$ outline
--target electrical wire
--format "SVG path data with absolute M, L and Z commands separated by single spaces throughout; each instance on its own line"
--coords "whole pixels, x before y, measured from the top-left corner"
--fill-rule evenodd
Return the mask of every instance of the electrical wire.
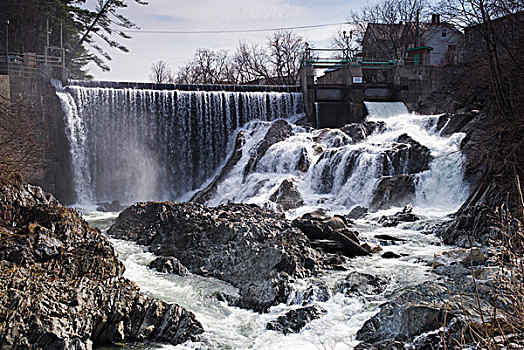
M 246 29 L 224 30 L 212 30 L 190 31 L 168 30 L 170 31 L 156 30 L 128 30 L 123 32 L 130 33 L 155 34 L 214 34 L 237 33 L 264 32 L 284 30 L 305 29 L 341 25 L 350 24 L 350 22 L 339 22 L 337 23 L 322 24 L 310 25 L 299 26 L 285 27 L 276 28 L 256 29 Z

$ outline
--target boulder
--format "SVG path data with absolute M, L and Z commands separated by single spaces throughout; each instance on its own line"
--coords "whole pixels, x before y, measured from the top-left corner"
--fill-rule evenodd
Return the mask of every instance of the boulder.
M 398 212 L 393 215 L 387 216 L 383 216 L 377 221 L 385 227 L 394 227 L 403 222 L 414 222 L 419 220 L 421 218 L 412 213 L 412 209 L 413 209 L 411 204 L 407 204 L 402 211 Z
M 384 132 L 386 130 L 386 126 L 385 122 L 379 121 L 368 121 L 361 123 L 357 123 L 347 124 L 339 129 L 348 135 L 351 139 L 353 143 L 358 143 L 363 141 L 370 135 L 375 132 L 380 133 Z
M 387 209 L 394 206 L 403 206 L 412 202 L 415 198 L 415 189 L 416 181 L 413 175 L 399 175 L 397 176 L 390 176 L 384 177 L 379 181 L 374 190 L 370 207 L 371 211 L 376 211 L 380 209 Z
M 357 340 L 363 341 L 370 344 L 375 345 L 387 339 L 398 341 L 404 341 L 413 339 L 417 335 L 440 328 L 444 321 L 444 317 L 447 317 L 447 321 L 451 320 L 455 315 L 451 313 L 446 314 L 446 305 L 445 300 L 450 297 L 447 287 L 429 282 L 421 285 L 404 290 L 397 294 L 388 302 L 382 305 L 379 312 L 369 320 L 365 322 L 363 326 L 357 333 Z
M 358 232 L 349 230 L 346 225 L 347 221 L 343 216 L 329 216 L 317 213 L 308 213 L 294 220 L 293 225 L 299 228 L 311 241 L 312 246 L 320 249 L 326 252 L 336 254 L 341 254 L 349 258 L 357 256 L 362 256 L 369 255 L 369 251 L 361 246 L 358 239 Z
M 463 129 L 463 127 L 475 118 L 479 113 L 478 111 L 472 111 L 468 113 L 446 113 L 439 117 L 437 125 L 437 130 L 440 130 L 440 136 L 448 136 L 454 133 L 459 132 Z
M 361 219 L 365 217 L 365 216 L 368 212 L 368 208 L 360 206 L 357 206 L 353 208 L 350 213 L 346 215 L 346 218 L 351 220 L 352 219 Z
M 386 288 L 388 280 L 384 278 L 365 273 L 357 272 L 351 272 L 345 279 L 343 283 L 337 287 L 336 291 L 343 292 L 346 296 L 363 295 L 363 296 L 370 295 L 374 295 L 382 293 Z
M 256 150 L 252 153 L 247 165 L 244 170 L 244 178 L 255 170 L 259 161 L 263 158 L 267 151 L 271 146 L 288 138 L 293 134 L 291 125 L 284 120 L 278 120 L 273 122 L 271 126 L 267 132 L 263 140 L 256 146 Z
M 133 240 L 148 246 L 150 251 L 158 255 L 176 257 L 191 273 L 218 278 L 231 284 L 239 289 L 238 306 L 263 312 L 272 306 L 286 301 L 292 291 L 291 284 L 294 279 L 312 276 L 325 266 L 328 256 L 311 248 L 308 238 L 280 214 L 251 204 L 226 204 L 211 208 L 194 203 L 160 202 L 136 203 L 122 212 L 108 232 L 113 237 Z
M 280 185 L 276 191 L 269 197 L 270 200 L 278 204 L 280 208 L 285 211 L 297 208 L 303 205 L 304 203 L 299 192 L 295 183 L 292 179 L 285 179 Z
M 124 208 L 118 200 L 114 200 L 111 202 L 106 202 L 98 203 L 97 211 L 106 212 L 119 212 L 123 210 Z
M 409 174 L 415 174 L 429 169 L 429 165 L 433 158 L 428 147 L 422 145 L 406 134 L 402 134 L 397 139 L 397 143 L 389 150 L 385 152 L 383 159 L 383 176 Z
M 173 257 L 166 257 L 162 256 L 157 258 L 150 263 L 149 267 L 154 269 L 160 272 L 174 274 L 181 276 L 186 276 L 189 274 L 189 270 L 185 266 L 181 264 L 179 260 Z
M 394 259 L 399 258 L 402 256 L 400 255 L 390 251 L 389 251 L 382 253 L 382 258 L 387 259 Z
M 276 320 L 268 322 L 266 329 L 280 332 L 284 334 L 294 333 L 298 333 L 305 325 L 313 320 L 318 319 L 328 312 L 317 305 L 313 305 L 296 309 L 292 309 L 283 315 L 278 317 Z
M 240 130 L 237 134 L 235 138 L 235 144 L 234 149 L 231 155 L 227 160 L 224 166 L 216 177 L 204 188 L 199 191 L 193 195 L 190 201 L 193 202 L 204 204 L 216 195 L 217 189 L 220 184 L 228 177 L 232 170 L 241 158 L 242 158 L 243 146 L 245 142 L 244 131 Z
M 40 188 L 28 185 L 14 186 L 0 185 L 0 206 L 2 213 L 0 220 L 0 299 L 5 307 L 0 308 L 0 319 L 6 320 L 0 328 L 0 343 L 4 349 L 69 349 L 86 350 L 96 346 L 115 343 L 148 341 L 175 344 L 197 339 L 203 328 L 192 313 L 175 304 L 169 304 L 142 294 L 136 284 L 123 277 L 124 265 L 118 258 L 111 243 L 97 230 L 90 227 L 75 210 L 61 206 L 52 196 L 43 192 Z

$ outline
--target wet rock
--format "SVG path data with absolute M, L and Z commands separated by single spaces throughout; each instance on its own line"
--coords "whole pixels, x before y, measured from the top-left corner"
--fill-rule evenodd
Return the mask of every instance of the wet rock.
M 394 206 L 403 206 L 412 202 L 415 198 L 415 191 L 416 179 L 411 175 L 398 175 L 400 176 L 385 177 L 381 179 L 374 190 L 373 196 L 370 207 L 371 211 L 376 211 L 380 209 L 387 209 Z
M 412 209 L 413 209 L 411 204 L 407 204 L 402 211 L 398 212 L 393 215 L 387 216 L 383 216 L 377 221 L 385 227 L 394 227 L 403 222 L 414 222 L 419 220 L 421 218 L 412 213 Z
M 301 154 L 298 162 L 296 168 L 296 170 L 304 173 L 308 171 L 311 164 L 311 162 L 308 156 L 307 151 L 305 148 L 302 148 Z
M 457 245 L 461 247 L 469 247 L 473 244 L 478 243 L 482 245 L 487 245 L 491 239 L 494 239 L 500 232 L 497 228 L 497 216 L 494 210 L 484 204 L 475 205 L 464 207 L 457 213 L 454 220 L 446 224 L 437 231 L 437 234 L 442 237 L 444 243 Z
M 422 145 L 406 134 L 402 134 L 397 139 L 397 143 L 393 144 L 392 148 L 384 152 L 383 159 L 382 157 L 383 165 L 382 167 L 384 176 L 397 175 L 415 174 L 429 169 L 429 165 L 433 158 L 430 153 L 430 149 Z
M 124 208 L 118 200 L 114 200 L 111 202 L 106 202 L 98 203 L 97 211 L 106 212 L 118 212 L 123 210 Z
M 0 319 L 7 320 L 0 329 L 0 343 L 4 349 L 71 349 L 86 350 L 99 345 L 126 342 L 150 341 L 176 344 L 195 339 L 204 330 L 192 313 L 175 304 L 170 304 L 145 296 L 134 283 L 123 277 L 124 265 L 117 257 L 113 247 L 103 234 L 89 226 L 76 211 L 62 206 L 53 198 L 35 186 L 23 185 L 19 188 L 1 185 L 0 190 L 0 269 L 0 300 L 10 308 L 0 308 Z
M 367 137 L 373 133 L 383 133 L 386 129 L 386 124 L 381 121 L 367 121 L 363 123 L 354 123 L 343 126 L 340 130 L 347 134 L 351 139 L 353 143 L 358 143 L 364 141 Z
M 352 209 L 350 213 L 346 215 L 346 218 L 349 219 L 362 219 L 368 212 L 368 208 L 360 206 L 356 206 L 356 207 Z
M 322 249 L 325 252 L 337 254 L 342 254 L 349 258 L 357 256 L 364 256 L 370 253 L 360 245 L 358 238 L 358 232 L 349 230 L 346 225 L 346 221 L 344 217 L 336 216 L 332 217 L 316 213 L 308 213 L 293 221 L 293 225 L 299 228 L 311 241 L 313 247 Z
M 369 274 L 357 272 L 352 272 L 347 276 L 345 280 L 336 290 L 343 292 L 346 296 L 359 295 L 374 295 L 382 293 L 385 289 L 387 285 L 387 279 Z
M 479 114 L 478 111 L 472 111 L 468 113 L 446 113 L 441 116 L 438 121 L 437 126 L 437 130 L 441 130 L 440 135 L 443 136 L 448 136 L 454 133 L 461 131 L 463 127 L 475 118 Z
M 401 350 L 405 349 L 405 344 L 402 342 L 394 340 L 383 340 L 374 344 L 370 344 L 365 342 L 359 344 L 353 349 L 356 350 Z
M 108 234 L 114 237 L 133 240 L 149 246 L 151 251 L 158 255 L 175 257 L 193 273 L 217 278 L 227 282 L 238 288 L 240 296 L 237 302 L 238 306 L 259 311 L 266 311 L 269 307 L 286 301 L 291 291 L 291 284 L 294 279 L 312 276 L 322 269 L 328 256 L 311 248 L 308 238 L 281 215 L 270 210 L 247 204 L 226 204 L 211 208 L 194 203 L 158 202 L 136 203 L 121 213 L 113 226 L 109 229 Z
M 149 264 L 149 267 L 154 269 L 160 272 L 174 274 L 181 276 L 186 276 L 189 274 L 189 270 L 185 266 L 181 264 L 179 260 L 173 257 L 158 257 Z
M 297 291 L 297 294 L 291 303 L 292 304 L 300 304 L 304 305 L 310 304 L 314 302 L 325 302 L 329 300 L 332 295 L 330 290 L 328 286 L 324 283 L 317 283 L 309 286 L 304 290 Z
M 251 156 L 244 170 L 244 178 L 255 170 L 259 161 L 263 158 L 267 151 L 271 146 L 288 138 L 292 135 L 292 128 L 290 124 L 284 120 L 278 120 L 273 122 L 271 126 L 267 132 L 264 138 L 258 146 L 257 144 L 256 150 Z
M 485 256 L 480 248 L 472 248 L 470 249 L 458 248 L 454 249 L 440 253 L 435 254 L 432 267 L 436 268 L 440 266 L 446 266 L 457 263 L 460 263 L 466 267 L 482 265 L 486 260 Z
M 444 286 L 433 283 L 426 283 L 403 291 L 392 298 L 392 300 L 382 305 L 379 312 L 364 324 L 362 328 L 357 332 L 357 340 L 363 341 L 376 347 L 383 340 L 388 339 L 403 342 L 423 333 L 434 330 L 440 327 L 444 321 L 445 316 L 449 322 L 455 315 L 452 313 L 446 313 L 446 305 L 445 300 L 450 297 L 448 289 Z
M 377 234 L 379 235 L 375 235 L 374 238 L 382 241 L 395 242 L 404 242 L 407 240 L 400 238 L 385 234 Z
M 297 208 L 303 205 L 304 203 L 294 181 L 289 179 L 285 179 L 280 185 L 278 189 L 271 195 L 269 199 L 274 202 L 278 204 L 284 211 Z
M 240 130 L 237 134 L 235 140 L 235 146 L 233 152 L 226 162 L 224 166 L 216 177 L 212 181 L 212 182 L 203 189 L 194 194 L 190 200 L 192 202 L 201 203 L 201 204 L 205 203 L 215 196 L 217 191 L 218 186 L 226 179 L 227 179 L 232 170 L 241 158 L 242 158 L 243 146 L 245 142 L 244 131 Z
M 278 317 L 277 320 L 268 322 L 266 329 L 280 332 L 284 334 L 294 333 L 298 333 L 305 325 L 313 320 L 320 318 L 328 312 L 316 304 L 311 306 L 303 307 L 304 308 L 294 309 L 289 311 L 283 315 Z
M 390 251 L 388 251 L 382 254 L 382 258 L 387 259 L 394 259 L 399 258 L 402 256 L 400 255 Z

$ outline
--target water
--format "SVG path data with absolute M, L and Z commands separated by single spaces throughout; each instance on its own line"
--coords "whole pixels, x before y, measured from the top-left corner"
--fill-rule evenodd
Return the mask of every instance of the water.
M 373 135 L 361 144 L 350 144 L 348 135 L 338 130 L 319 130 L 309 131 L 297 126 L 293 126 L 293 136 L 271 147 L 253 173 L 244 178 L 243 172 L 248 160 L 246 154 L 238 163 L 224 183 L 219 186 L 218 193 L 208 204 L 213 205 L 228 201 L 248 202 L 271 207 L 277 207 L 268 198 L 284 179 L 293 179 L 305 203 L 302 207 L 285 212 L 289 219 L 318 208 L 324 209 L 331 213 L 347 213 L 354 205 L 369 205 L 376 183 L 385 175 L 402 174 L 406 167 L 384 171 L 384 154 L 401 134 L 405 133 L 429 148 L 434 158 L 428 170 L 417 174 L 416 197 L 413 211 L 424 218 L 420 221 L 387 228 L 376 223 L 375 219 L 383 215 L 393 214 L 402 208 L 393 208 L 372 213 L 368 218 L 356 220 L 353 228 L 359 232 L 361 241 L 378 244 L 375 234 L 385 234 L 406 240 L 397 244 L 384 246 L 383 250 L 402 255 L 397 259 L 383 259 L 379 254 L 351 259 L 346 265 L 348 271 L 340 272 L 327 271 L 315 278 L 296 281 L 293 294 L 286 303 L 273 307 L 268 314 L 260 314 L 230 306 L 212 298 L 213 292 L 226 290 L 234 294 L 235 288 L 218 280 L 191 275 L 185 278 L 156 272 L 146 266 L 155 257 L 134 243 L 118 240 L 112 240 L 126 266 L 125 276 L 137 282 L 144 293 L 171 302 L 175 302 L 194 312 L 206 330 L 199 343 L 190 342 L 176 346 L 157 344 L 128 345 L 125 349 L 312 349 L 351 349 L 358 343 L 354 337 L 366 320 L 376 313 L 380 304 L 386 301 L 397 290 L 438 278 L 431 271 L 433 255 L 448 249 L 437 237 L 426 230 L 457 209 L 467 194 L 469 188 L 463 183 L 462 158 L 458 148 L 463 135 L 458 134 L 447 138 L 440 138 L 434 127 L 437 116 L 420 116 L 409 114 L 401 104 L 387 105 L 368 103 L 367 107 L 371 114 L 368 120 L 383 121 L 387 124 L 387 132 Z M 285 312 L 302 304 L 304 290 L 312 285 L 325 284 L 329 291 L 329 299 L 316 298 L 307 301 L 327 309 L 327 314 L 309 324 L 297 334 L 283 335 L 265 328 L 266 324 Z M 382 277 L 387 281 L 385 291 L 377 295 L 346 296 L 340 287 L 348 273 L 354 271 L 362 272 Z M 252 149 L 264 136 L 270 126 L 269 122 L 247 123 L 245 149 Z M 108 228 L 117 213 L 92 213 L 85 215 L 89 221 L 104 230 Z M 305 153 L 311 165 L 306 172 L 297 171 L 297 163 Z
M 297 126 L 293 126 L 293 136 L 270 147 L 252 174 L 244 177 L 244 169 L 250 157 L 250 151 L 245 152 L 227 180 L 218 187 L 217 194 L 207 202 L 212 206 L 228 202 L 248 202 L 277 209 L 277 205 L 269 200 L 270 195 L 277 190 L 283 180 L 288 179 L 295 183 L 305 203 L 302 207 L 287 213 L 290 218 L 319 207 L 331 212 L 347 213 L 349 209 L 357 205 L 370 206 L 376 186 L 383 177 L 408 174 L 408 160 L 409 150 L 399 154 L 400 159 L 396 164 L 391 161 L 392 150 L 399 136 L 407 134 L 416 141 L 430 149 L 433 160 L 429 165 L 429 170 L 414 174 L 416 185 L 416 198 L 414 204 L 417 208 L 444 211 L 451 211 L 458 208 L 468 194 L 468 188 L 463 181 L 463 159 L 459 149 L 463 134 L 455 134 L 448 138 L 441 138 L 435 127 L 438 116 L 423 116 L 410 114 L 402 103 L 376 103 L 366 102 L 369 113 L 368 121 L 385 122 L 388 130 L 381 133 L 374 133 L 363 142 L 353 144 L 349 135 L 339 130 L 319 130 L 309 131 Z M 244 149 L 249 150 L 263 140 L 270 123 L 258 123 L 246 125 L 246 144 Z M 311 165 L 306 172 L 301 172 L 298 165 L 305 156 Z
M 117 89 L 93 87 L 69 86 L 64 89 L 58 86 L 58 93 L 66 118 L 66 133 L 69 140 L 73 166 L 73 180 L 78 204 L 117 200 L 128 203 L 144 200 L 175 199 L 199 187 L 218 170 L 230 148 L 229 143 L 235 130 L 254 119 L 268 121 L 295 115 L 303 110 L 301 94 L 268 92 L 212 92 L 198 91 Z

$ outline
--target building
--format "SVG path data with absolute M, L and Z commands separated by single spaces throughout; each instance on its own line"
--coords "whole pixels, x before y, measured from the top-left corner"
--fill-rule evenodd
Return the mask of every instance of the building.
M 485 38 L 490 36 L 493 37 L 491 31 L 495 32 L 495 41 L 498 54 L 504 54 L 509 52 L 518 53 L 515 51 L 523 50 L 524 30 L 524 10 L 516 13 L 504 16 L 491 21 L 491 26 L 484 24 L 479 24 L 465 28 L 465 38 L 464 61 L 471 61 L 477 60 L 486 56 L 486 43 Z
M 449 23 L 440 22 L 440 15 L 433 15 L 431 23 L 419 23 L 420 38 L 417 41 L 417 27 L 416 23 L 397 24 L 384 24 L 370 23 L 367 27 L 362 42 L 362 56 L 368 59 L 396 59 L 401 60 L 410 59 L 407 63 L 414 64 L 415 57 L 419 57 L 418 64 L 440 66 L 462 62 L 463 42 L 463 34 Z M 418 50 L 422 52 L 412 52 Z

